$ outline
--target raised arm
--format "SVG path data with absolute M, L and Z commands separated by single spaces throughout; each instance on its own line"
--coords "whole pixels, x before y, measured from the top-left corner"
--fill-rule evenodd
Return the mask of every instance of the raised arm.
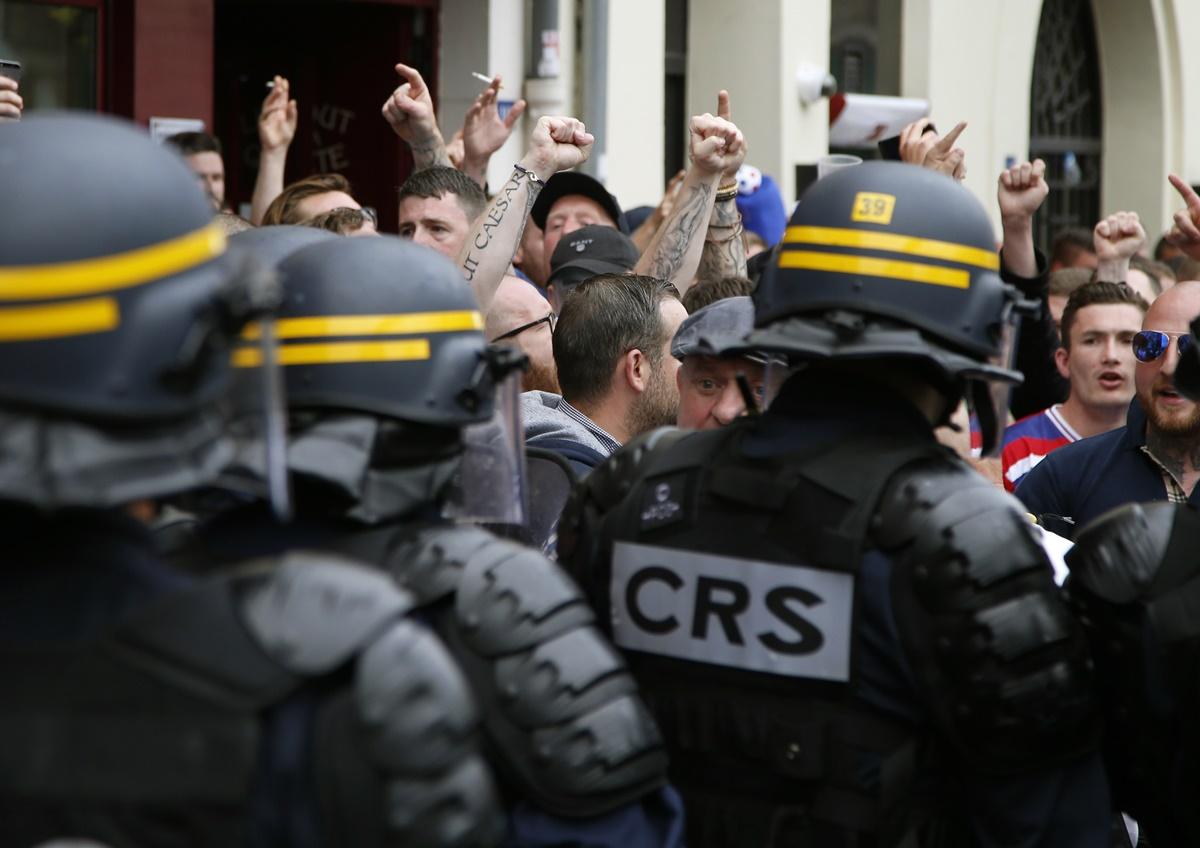
M 486 184 L 488 164 L 492 155 L 506 143 L 516 122 L 525 111 L 526 101 L 522 99 L 516 102 L 503 119 L 499 116 L 498 97 L 502 81 L 497 75 L 476 99 L 466 113 L 461 131 L 463 150 L 462 164 L 455 166 L 482 186 Z
M 635 273 L 646 274 L 671 281 L 682 294 L 690 286 L 699 265 L 704 242 L 701 233 L 711 217 L 717 188 L 726 169 L 735 162 L 739 165 L 744 155 L 744 140 L 741 132 L 733 123 L 723 118 L 706 113 L 692 118 L 689 125 L 691 163 L 670 214 L 661 226 L 635 268 Z
M 1021 163 L 1002 172 L 999 178 L 997 195 L 1003 233 L 1002 256 L 1004 267 L 1020 278 L 1037 278 L 1038 271 L 1032 224 L 1034 216 L 1048 195 L 1049 189 L 1044 177 L 1046 165 L 1042 159 Z
M 737 172 L 745 158 L 747 147 L 743 142 L 740 156 L 725 169 L 718 187 L 702 250 L 697 276 L 701 280 L 712 280 L 735 276 L 748 277 L 746 254 L 741 215 L 737 207 Z M 729 93 L 723 90 L 718 94 L 718 117 L 728 121 L 732 121 Z
M 436 165 L 452 166 L 447 154 L 444 140 L 438 127 L 430 93 L 420 73 L 416 69 L 398 63 L 394 69 L 404 81 L 385 102 L 382 108 L 382 115 L 396 134 L 409 145 L 414 161 L 414 169 L 419 170 Z
M 1136 212 L 1117 212 L 1098 222 L 1093 231 L 1094 245 L 1098 261 L 1096 280 L 1119 283 L 1126 282 L 1131 258 L 1139 251 L 1146 241 L 1146 234 Z
M 259 167 L 251 202 L 251 221 L 255 226 L 259 226 L 269 205 L 283 190 L 287 153 L 296 131 L 298 119 L 297 100 L 289 99 L 290 89 L 288 79 L 275 75 L 273 87 L 264 100 L 258 123 L 258 132 L 260 144 Z
M 528 153 L 514 167 L 509 177 L 480 217 L 475 222 L 457 259 L 465 276 L 471 284 L 482 312 L 486 314 L 517 249 L 529 213 L 546 180 L 559 171 L 576 167 L 588 158 L 594 139 L 578 119 L 566 117 L 541 117 L 531 135 Z
M 1200 260 L 1200 198 L 1190 185 L 1177 175 L 1171 174 L 1168 179 L 1185 203 L 1185 209 L 1174 213 L 1174 225 L 1166 237 L 1168 242 L 1178 247 L 1190 258 Z

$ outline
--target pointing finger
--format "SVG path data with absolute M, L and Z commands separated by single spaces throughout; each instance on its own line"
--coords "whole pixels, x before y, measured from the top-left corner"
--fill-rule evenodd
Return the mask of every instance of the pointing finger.
M 935 145 L 935 149 L 942 154 L 948 153 L 953 147 L 957 139 L 961 134 L 967 125 L 966 122 L 960 122 Z
M 718 104 L 717 113 L 718 117 L 727 120 L 731 120 L 731 112 L 730 97 L 728 91 L 721 89 L 718 93 Z

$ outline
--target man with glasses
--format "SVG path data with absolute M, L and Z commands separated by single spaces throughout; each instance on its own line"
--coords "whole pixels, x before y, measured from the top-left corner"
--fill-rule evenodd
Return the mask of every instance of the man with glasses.
M 490 342 L 516 345 L 529 359 L 529 367 L 522 377 L 522 392 L 539 391 L 557 394 L 560 390 L 552 347 L 552 334 L 558 318 L 546 299 L 529 283 L 515 276 L 506 275 L 497 291 L 485 321 L 485 334 Z
M 1183 282 L 1163 293 L 1147 311 L 1141 330 L 1134 338 L 1136 400 L 1131 404 L 1125 427 L 1062 447 L 1032 470 L 1015 492 L 1032 513 L 1056 515 L 1071 519 L 1079 527 L 1111 509 L 1132 502 L 1167 501 L 1174 503 L 1200 503 L 1196 482 L 1200 477 L 1200 405 L 1180 394 L 1173 381 L 1177 364 L 1194 341 L 1188 324 L 1200 311 L 1200 281 Z

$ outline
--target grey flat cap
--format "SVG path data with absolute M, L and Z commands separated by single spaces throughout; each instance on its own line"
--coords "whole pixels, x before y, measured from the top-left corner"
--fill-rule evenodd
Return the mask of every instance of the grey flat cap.
M 671 352 L 674 357 L 680 359 L 693 355 L 720 356 L 725 349 L 737 347 L 754 328 L 754 306 L 750 296 L 739 296 L 719 300 L 690 315 L 682 322 L 672 342 Z

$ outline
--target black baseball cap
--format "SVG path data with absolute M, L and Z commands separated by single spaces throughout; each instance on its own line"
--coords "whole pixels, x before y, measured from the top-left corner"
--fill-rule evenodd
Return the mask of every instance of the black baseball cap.
M 556 285 L 559 289 L 570 288 L 598 274 L 622 274 L 633 270 L 639 259 L 639 253 L 636 246 L 628 236 L 617 230 L 603 225 L 590 225 L 571 232 L 560 239 L 551 258 L 548 283 Z
M 628 225 L 616 198 L 606 190 L 600 182 L 587 174 L 572 171 L 558 172 L 549 179 L 535 202 L 530 214 L 537 226 L 544 230 L 551 208 L 558 199 L 571 195 L 582 195 L 595 201 L 606 211 L 622 233 L 629 233 Z

